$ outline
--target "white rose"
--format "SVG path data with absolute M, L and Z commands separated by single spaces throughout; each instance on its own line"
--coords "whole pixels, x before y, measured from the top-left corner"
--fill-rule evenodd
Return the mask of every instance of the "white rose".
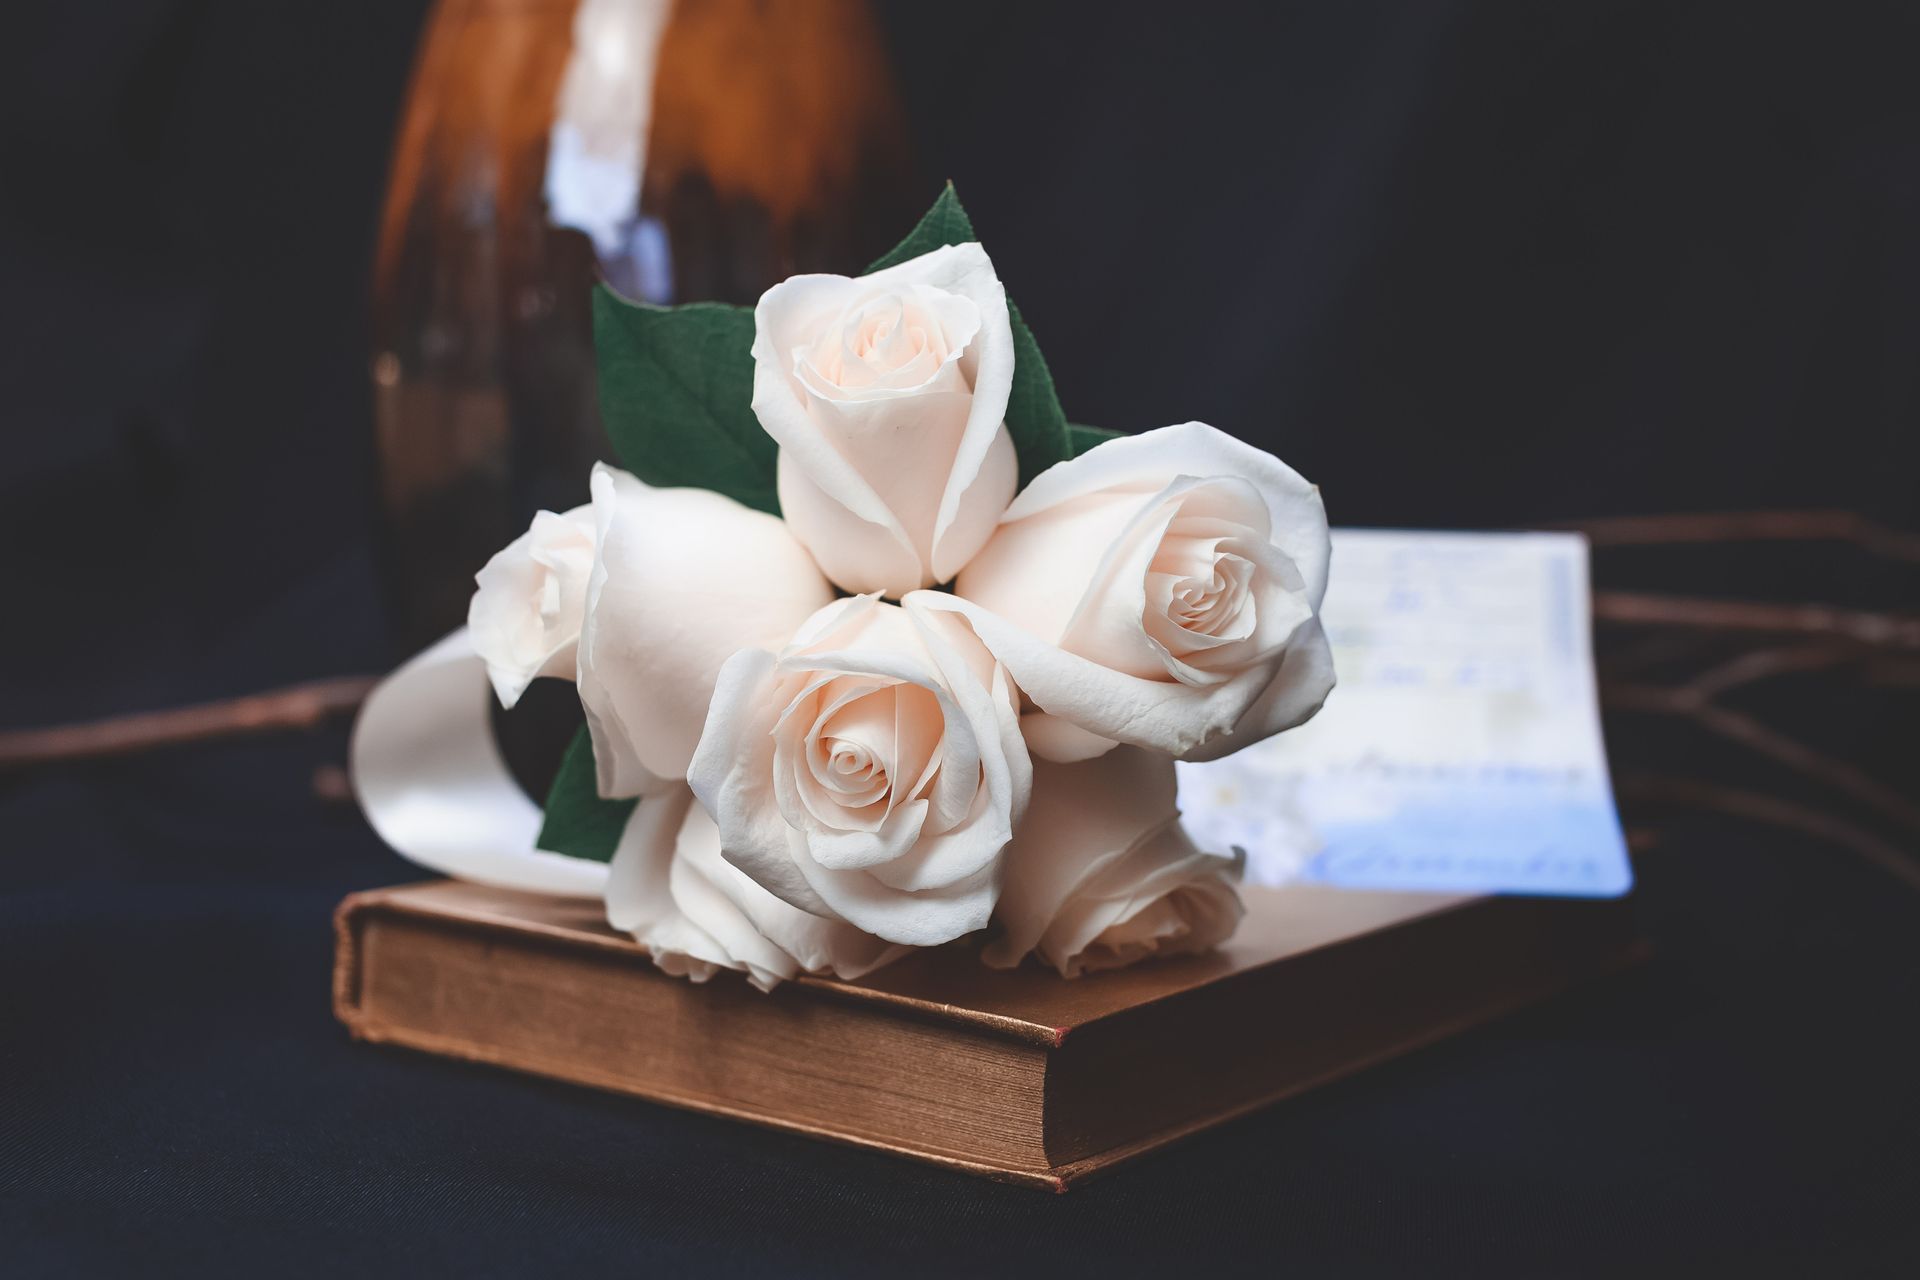
M 485 662 L 488 676 L 502 705 L 512 708 L 533 680 L 540 677 L 575 678 L 577 650 L 595 547 L 592 509 L 583 506 L 562 514 L 538 511 L 529 530 L 492 557 L 476 576 L 477 589 L 470 603 L 468 626 L 474 649 Z
M 708 702 L 723 663 L 738 649 L 779 645 L 800 623 L 834 597 L 829 584 L 780 520 L 703 489 L 657 489 L 605 465 L 596 467 L 591 482 L 599 545 L 587 589 L 586 615 L 579 646 L 579 688 L 594 746 L 600 793 L 609 797 L 641 794 L 683 777 L 706 718 Z
M 605 894 L 609 925 L 636 938 L 662 970 L 700 983 L 720 969 L 744 970 L 753 984 L 765 991 L 799 973 L 829 973 L 844 979 L 856 978 L 896 958 L 905 950 L 866 934 L 842 921 L 829 920 L 800 911 L 766 892 L 722 857 L 718 829 L 683 784 L 646 799 L 635 809 L 612 860 Z
M 1174 763 L 1168 756 L 1123 746 L 1095 759 L 1073 764 L 1036 762 L 1033 803 L 1007 854 L 1007 873 L 996 917 L 1002 930 L 981 953 L 988 965 L 1011 968 L 1031 952 L 1066 977 L 1126 965 L 1146 957 L 1204 952 L 1226 940 L 1244 913 L 1236 888 L 1241 862 L 1197 849 L 1178 820 Z
M 991 542 L 959 573 L 954 596 L 929 596 L 930 607 L 962 612 L 1038 711 L 1025 719 L 1033 753 L 1059 762 L 1088 758 L 1120 741 L 1168 752 L 1184 759 L 1212 759 L 1298 724 L 1317 712 L 1333 685 L 1332 659 L 1317 613 L 1325 591 L 1330 543 L 1318 490 L 1274 457 L 1202 424 L 1192 423 L 1110 441 L 1044 472 L 1011 504 Z
M 1027 803 L 1032 773 L 1018 724 L 1015 694 L 1005 672 L 958 619 L 859 597 L 836 602 L 807 621 L 779 656 L 756 649 L 735 654 L 722 672 L 688 780 L 717 822 L 726 858 L 769 891 L 802 910 L 845 921 L 890 941 L 921 946 L 941 944 L 986 925 L 999 892 L 1001 855 Z
M 1017 460 L 1003 421 L 1012 383 L 1014 358 L 1005 293 L 980 245 L 971 243 L 942 248 L 866 277 L 802 274 L 765 292 L 755 311 L 753 410 L 779 448 L 777 487 L 784 516 L 830 579 L 849 591 L 899 597 L 909 590 L 949 580 L 988 538 L 1017 486 Z

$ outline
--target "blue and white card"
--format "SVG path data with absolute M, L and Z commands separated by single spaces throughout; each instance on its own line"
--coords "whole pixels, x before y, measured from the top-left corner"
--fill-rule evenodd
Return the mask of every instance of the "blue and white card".
M 1338 684 L 1321 713 L 1307 724 L 1217 762 L 1178 765 L 1184 822 L 1203 847 L 1245 849 L 1249 883 L 1315 882 L 1351 888 L 1604 897 L 1626 893 L 1632 877 L 1604 759 L 1591 648 L 1586 543 L 1579 535 L 1551 533 L 1441 533 L 1335 529 L 1330 587 L 1321 613 L 1334 651 Z

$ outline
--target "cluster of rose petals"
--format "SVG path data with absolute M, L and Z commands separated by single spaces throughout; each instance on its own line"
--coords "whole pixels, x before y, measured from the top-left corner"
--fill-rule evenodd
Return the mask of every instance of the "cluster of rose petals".
M 863 277 L 799 276 L 770 289 L 756 309 L 754 412 L 778 446 L 779 518 L 705 490 L 655 488 L 610 467 L 595 468 L 590 509 L 546 514 L 482 570 L 468 625 L 501 699 L 509 705 L 539 675 L 577 679 L 604 797 L 642 797 L 615 853 L 606 896 L 609 922 L 643 942 L 661 968 L 698 980 L 729 968 L 765 988 L 801 972 L 857 977 L 903 952 L 986 930 L 985 962 L 1008 967 L 1031 957 L 1066 976 L 1219 945 L 1239 923 L 1239 859 L 1197 849 L 1179 823 L 1173 761 L 1217 758 L 1300 723 L 1318 711 L 1334 680 L 1320 615 L 1330 545 L 1319 492 L 1279 460 L 1198 422 L 1111 440 L 1045 471 L 1016 496 L 1016 455 L 1005 424 L 1014 360 L 1007 299 L 984 251 L 966 243 Z
M 1004 668 L 952 617 L 919 609 L 859 596 L 834 603 L 806 623 L 780 654 L 742 649 L 724 667 L 688 781 L 717 820 L 727 857 L 761 885 L 801 910 L 848 921 L 890 942 L 933 946 L 986 926 L 999 895 L 1001 858 L 1028 804 L 1032 772 L 1020 731 L 1017 699 Z

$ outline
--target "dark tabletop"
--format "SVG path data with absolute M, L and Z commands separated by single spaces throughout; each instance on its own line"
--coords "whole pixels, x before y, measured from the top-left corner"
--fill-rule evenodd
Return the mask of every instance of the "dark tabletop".
M 416 878 L 330 790 L 345 726 L 0 774 L 0 1263 L 7 1275 L 1029 1274 L 1912 1274 L 1920 1258 L 1920 830 L 1914 816 L 1915 647 L 1611 621 L 1599 629 L 1612 761 L 1635 850 L 1649 965 L 1200 1137 L 1059 1198 L 558 1084 L 351 1042 L 329 1013 L 330 909 L 346 891 Z M 1276 451 L 1325 487 L 1336 523 L 1495 527 L 1590 521 L 1601 591 L 1839 605 L 1882 619 L 1913 615 L 1920 511 L 1920 123 L 1906 5 L 1435 5 L 883 7 L 925 185 L 951 175 L 1045 348 L 1073 418 L 1133 430 L 1201 417 Z M 1 558 L 0 729 L 52 724 L 387 668 L 399 654 L 381 598 L 365 367 L 364 290 L 387 151 L 421 6 L 126 2 L 104 7 L 32 3 L 0 20 Z M 1697 545 L 1596 519 L 1763 508 L 1849 511 L 1873 524 Z M 1730 687 L 1704 719 L 1680 691 L 1754 653 L 1825 647 L 1834 658 Z

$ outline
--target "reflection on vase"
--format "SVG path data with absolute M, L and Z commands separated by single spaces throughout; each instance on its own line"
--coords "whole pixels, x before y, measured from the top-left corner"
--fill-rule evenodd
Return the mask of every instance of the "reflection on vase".
M 429 17 L 396 144 L 375 269 L 372 374 L 386 536 L 383 556 L 398 642 L 416 648 L 462 621 L 476 568 L 524 527 L 536 507 L 564 510 L 585 500 L 585 475 L 605 451 L 595 395 L 589 297 L 596 279 L 643 300 L 752 302 L 767 286 L 796 271 L 855 271 L 885 249 L 914 215 L 900 119 L 884 48 L 866 0 L 441 0 Z

